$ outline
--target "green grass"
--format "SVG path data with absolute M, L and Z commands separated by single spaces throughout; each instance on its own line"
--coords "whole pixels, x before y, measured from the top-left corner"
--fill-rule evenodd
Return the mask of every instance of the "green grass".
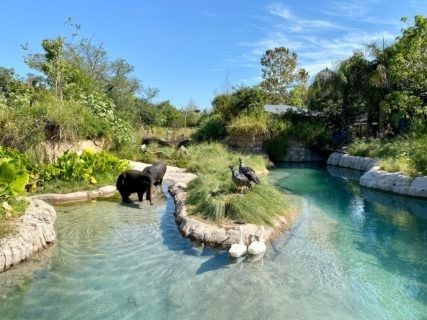
M 357 156 L 380 158 L 380 163 L 379 164 L 382 169 L 391 172 L 400 172 L 412 176 L 420 176 L 427 175 L 427 136 L 423 136 L 419 137 L 403 137 L 393 140 L 383 140 L 355 141 L 348 146 L 348 150 L 349 154 Z
M 248 156 L 229 151 L 222 145 L 218 143 L 211 144 L 201 144 L 190 147 L 190 158 L 186 167 L 190 171 L 195 173 L 199 176 L 189 184 L 187 202 L 191 213 L 216 221 L 227 219 L 248 223 L 271 225 L 278 216 L 284 215 L 292 209 L 288 198 L 265 179 L 260 184 L 255 186 L 243 194 L 238 194 L 231 178 L 231 172 L 227 165 L 234 165 L 237 169 L 239 157 L 243 158 L 247 165 L 258 171 L 265 171 L 265 159 L 257 154 Z
M 0 238 L 1 238 L 6 235 L 11 233 L 13 230 L 8 223 L 8 220 L 11 218 L 18 217 L 23 214 L 28 206 L 28 201 L 24 198 L 17 200 L 13 198 L 10 198 L 7 203 L 12 207 L 12 211 L 10 212 L 6 211 L 2 204 L 4 200 L 0 200 Z

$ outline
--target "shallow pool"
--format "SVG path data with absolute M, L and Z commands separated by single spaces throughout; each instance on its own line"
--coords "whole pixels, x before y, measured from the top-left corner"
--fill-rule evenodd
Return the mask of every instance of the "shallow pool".
M 286 192 L 300 194 L 305 198 L 300 217 L 291 233 L 276 240 L 263 259 L 252 262 L 233 263 L 225 252 L 199 247 L 180 236 L 173 218 L 174 203 L 169 195 L 152 206 L 145 203 L 140 207 L 120 205 L 118 200 L 83 204 L 58 208 L 57 230 L 58 240 L 56 245 L 10 271 L 0 274 L 0 319 L 427 319 L 427 202 L 362 189 L 348 178 L 357 177 L 357 172 L 329 170 L 323 167 L 297 165 L 279 168 L 272 172 L 271 179 Z

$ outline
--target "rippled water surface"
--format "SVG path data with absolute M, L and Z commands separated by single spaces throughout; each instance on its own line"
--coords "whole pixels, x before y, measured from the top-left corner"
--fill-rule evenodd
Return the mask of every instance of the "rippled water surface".
M 286 166 L 273 171 L 271 179 L 286 192 L 298 193 L 305 199 L 300 216 L 291 233 L 276 240 L 268 249 L 266 256 L 259 261 L 234 263 L 225 252 L 195 246 L 179 234 L 173 219 L 173 200 L 168 196 L 151 207 L 145 203 L 141 207 L 123 206 L 116 201 L 102 201 L 58 208 L 57 228 L 58 240 L 56 245 L 10 271 L 0 274 L 0 319 L 427 319 L 427 202 L 361 189 L 358 184 L 347 179 L 357 177 L 355 172 L 309 166 Z

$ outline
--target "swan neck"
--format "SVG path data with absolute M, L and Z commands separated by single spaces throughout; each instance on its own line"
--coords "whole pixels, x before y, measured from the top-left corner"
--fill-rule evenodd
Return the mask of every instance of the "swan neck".
M 260 233 L 259 241 L 262 242 L 264 242 L 264 230 L 265 229 L 261 228 Z
M 239 228 L 240 234 L 240 244 L 243 244 L 243 232 L 241 227 Z

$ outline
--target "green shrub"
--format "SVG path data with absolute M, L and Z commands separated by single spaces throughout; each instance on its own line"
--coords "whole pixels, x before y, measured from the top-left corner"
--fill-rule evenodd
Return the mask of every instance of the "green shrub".
M 280 117 L 273 116 L 268 120 L 269 138 L 264 143 L 264 149 L 271 159 L 276 161 L 280 161 L 286 153 L 287 148 L 291 140 L 300 142 L 307 146 L 312 148 L 329 143 L 331 139 L 329 128 L 321 120 L 301 119 L 297 117 L 289 115 L 285 115 Z
M 14 164 L 12 159 L 8 158 L 0 158 L 0 200 L 7 200 L 21 194 L 25 193 L 25 188 L 29 181 L 29 173 L 25 168 L 17 166 Z
M 217 114 L 213 114 L 203 120 L 198 128 L 194 133 L 192 137 L 197 141 L 201 142 L 204 141 L 218 141 L 224 139 L 226 135 L 225 124 L 224 120 Z
M 51 95 L 46 95 L 38 101 L 32 106 L 26 105 L 19 107 L 7 107 L 5 111 L 0 113 L 0 125 L 2 128 L 2 134 L 0 137 L 0 144 L 25 151 L 37 145 L 47 139 L 67 141 L 75 141 L 79 139 L 94 138 L 105 136 L 112 136 L 116 131 L 113 130 L 107 120 L 94 114 L 84 105 L 76 101 L 62 101 Z M 54 132 L 54 136 L 50 136 L 46 129 L 47 125 L 58 129 Z
M 122 160 L 111 154 L 106 152 L 95 153 L 86 149 L 80 157 L 75 153 L 71 152 L 67 152 L 53 164 L 48 164 L 44 169 L 42 173 L 42 177 L 45 183 L 61 180 L 61 181 L 80 182 L 84 181 L 93 184 L 97 184 L 99 176 L 106 175 L 112 178 L 116 178 L 119 173 L 127 169 L 129 165 L 127 160 Z
M 355 141 L 348 146 L 348 151 L 351 155 L 377 158 L 381 159 L 380 164 L 381 168 L 390 172 L 401 172 L 413 176 L 427 175 L 427 137 L 423 136 L 418 137 L 414 136 L 409 136 L 391 140 L 381 140 Z
M 28 191 L 34 191 L 39 180 L 39 173 L 41 169 L 41 165 L 32 163 L 26 153 L 22 153 L 18 151 L 13 149 L 0 146 L 0 160 L 7 160 L 13 166 L 15 170 L 23 172 L 28 172 L 29 178 L 25 186 Z
M 97 117 L 99 122 L 104 124 L 105 129 L 112 133 L 113 139 L 115 146 L 119 146 L 132 140 L 132 129 L 129 123 L 124 120 L 117 115 L 115 111 L 116 108 L 113 100 L 102 94 L 95 93 L 90 95 L 85 96 L 81 96 L 81 100 L 83 105 L 89 110 Z

